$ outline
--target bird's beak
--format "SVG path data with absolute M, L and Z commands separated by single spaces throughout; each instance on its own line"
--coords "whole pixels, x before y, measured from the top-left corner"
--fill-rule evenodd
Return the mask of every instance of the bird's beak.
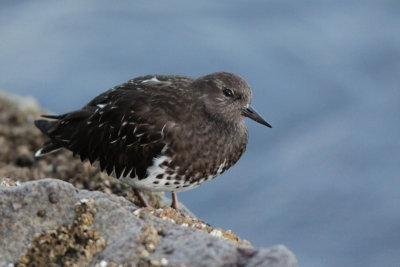
M 248 104 L 242 108 L 242 112 L 243 116 L 245 116 L 253 120 L 270 128 L 272 128 L 272 126 L 262 118 L 250 104 Z

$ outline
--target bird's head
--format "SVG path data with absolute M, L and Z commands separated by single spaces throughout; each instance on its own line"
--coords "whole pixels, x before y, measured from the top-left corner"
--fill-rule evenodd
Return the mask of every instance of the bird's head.
M 264 120 L 255 110 L 251 105 L 252 90 L 246 81 L 240 77 L 232 73 L 224 72 L 216 72 L 199 78 L 194 81 L 193 84 L 196 89 L 196 97 L 200 99 L 204 106 L 205 111 L 211 116 L 215 116 L 217 119 L 221 118 L 224 120 L 236 123 L 243 123 L 243 116 L 250 118 L 255 121 L 266 126 L 271 127 L 271 125 Z

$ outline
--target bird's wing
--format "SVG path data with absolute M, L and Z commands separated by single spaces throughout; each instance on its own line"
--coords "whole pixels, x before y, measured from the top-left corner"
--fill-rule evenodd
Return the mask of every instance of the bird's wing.
M 80 156 L 81 160 L 87 159 L 92 163 L 96 161 L 100 164 L 101 170 L 105 170 L 109 174 L 114 173 L 116 177 L 125 176 L 137 177 L 141 179 L 145 177 L 147 168 L 153 164 L 153 158 L 157 157 L 161 152 L 165 145 L 165 141 L 161 133 L 163 123 L 154 123 L 149 114 L 149 97 L 132 90 L 111 89 L 95 98 L 81 110 L 65 114 L 60 117 L 57 124 L 52 131 L 50 137 L 62 136 L 67 143 L 65 147 Z

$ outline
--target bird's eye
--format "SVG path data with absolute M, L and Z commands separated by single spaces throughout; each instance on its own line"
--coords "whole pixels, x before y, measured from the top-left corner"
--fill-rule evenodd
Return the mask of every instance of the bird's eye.
M 232 97 L 233 95 L 233 91 L 231 89 L 227 88 L 226 87 L 223 91 L 224 95 L 228 97 Z

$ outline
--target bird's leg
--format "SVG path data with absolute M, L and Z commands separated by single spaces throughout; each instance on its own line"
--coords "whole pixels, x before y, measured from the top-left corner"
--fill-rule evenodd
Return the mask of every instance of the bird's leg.
M 133 190 L 135 194 L 138 198 L 140 203 L 141 203 L 142 207 L 150 207 L 150 206 L 147 201 L 144 197 L 141 191 L 137 189 L 133 188 Z
M 172 200 L 171 207 L 177 210 L 178 210 L 178 201 L 177 194 L 175 192 L 171 192 Z
M 177 195 L 175 192 L 171 192 L 172 198 L 171 208 L 172 208 L 179 212 L 182 217 L 187 217 L 185 216 L 191 217 L 191 215 L 184 211 L 186 210 L 182 209 L 178 209 L 178 202 L 179 204 L 178 200 Z

